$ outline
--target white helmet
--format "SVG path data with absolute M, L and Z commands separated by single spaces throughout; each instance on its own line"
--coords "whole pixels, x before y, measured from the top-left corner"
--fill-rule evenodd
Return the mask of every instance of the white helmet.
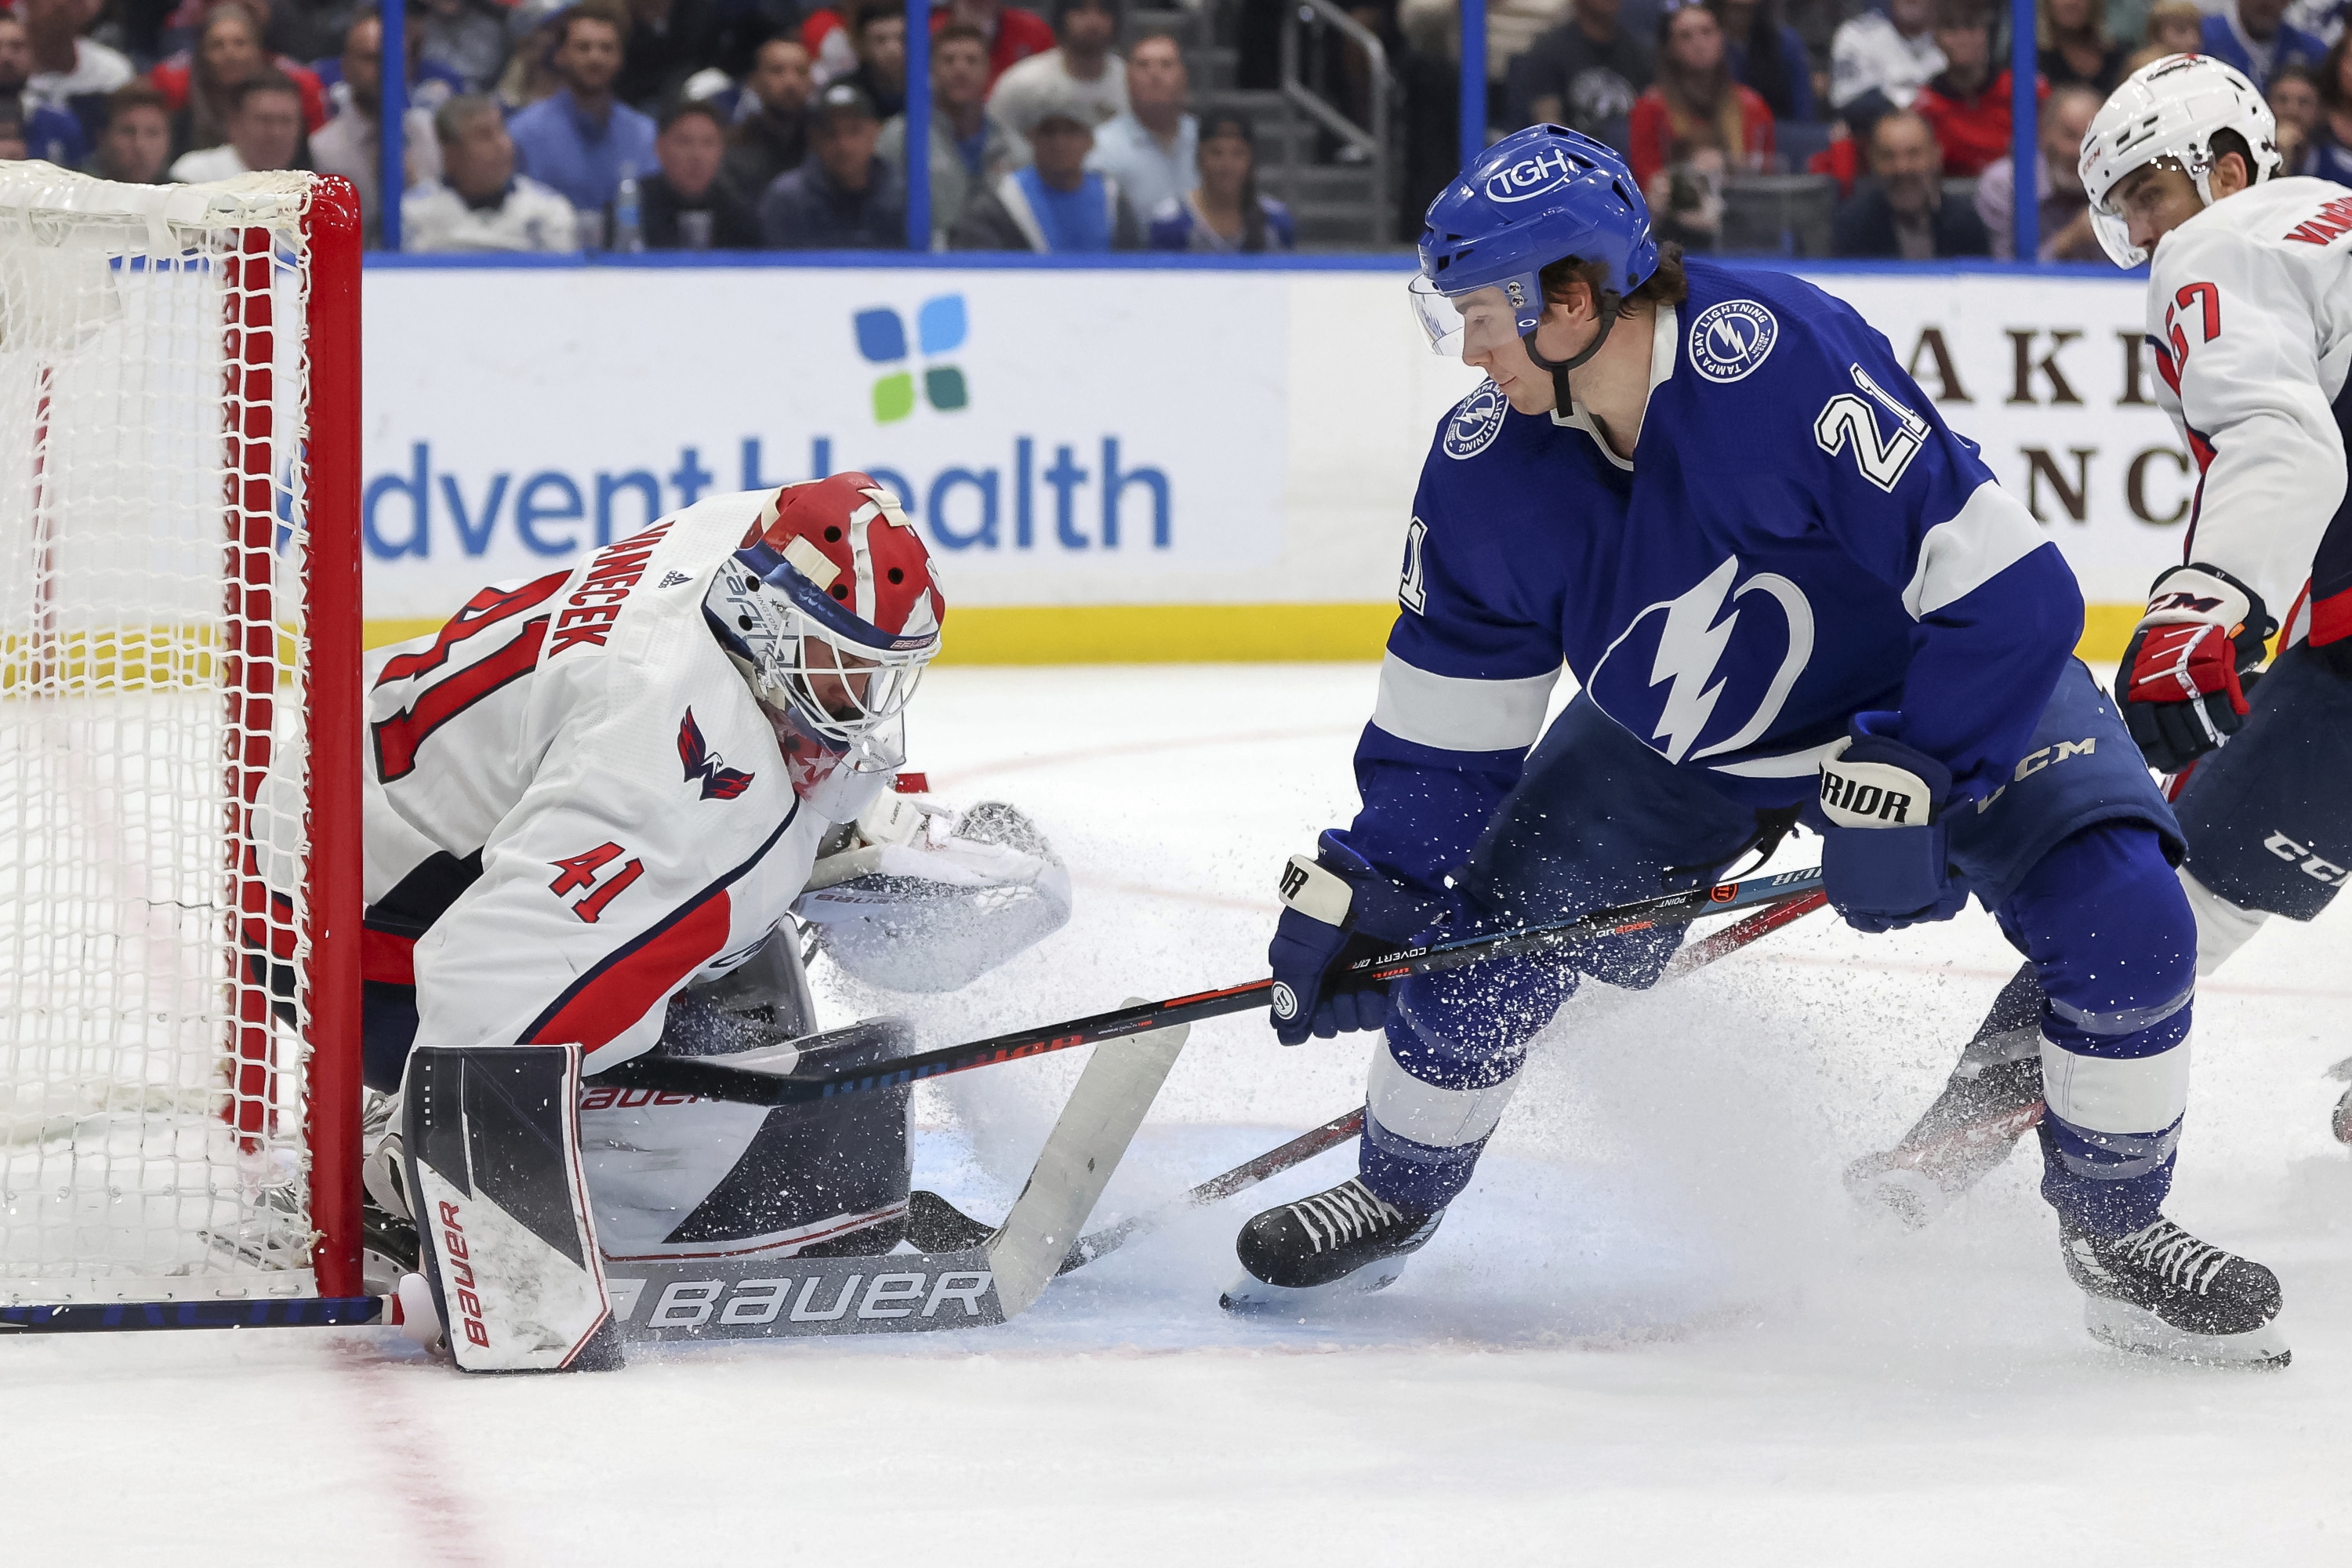
M 2201 202 L 2210 205 L 2211 139 L 2221 130 L 2236 132 L 2252 150 L 2254 183 L 2276 174 L 2283 163 L 2275 144 L 2275 120 L 2259 90 L 2237 69 L 2210 56 L 2175 54 L 2146 65 L 2120 85 L 2096 115 L 2083 142 L 2079 167 L 2096 233 L 2106 253 L 2121 267 L 2137 267 L 2147 259 L 2147 251 L 2130 243 L 2127 222 L 2109 196 L 2127 174 L 2158 159 L 2168 159 L 2191 177 Z

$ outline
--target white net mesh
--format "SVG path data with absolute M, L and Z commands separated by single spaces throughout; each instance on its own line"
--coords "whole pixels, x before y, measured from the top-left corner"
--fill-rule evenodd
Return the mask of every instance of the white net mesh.
M 309 1292 L 312 1233 L 305 1133 L 308 930 L 303 889 L 308 689 L 303 215 L 310 177 L 261 174 L 210 186 L 120 187 L 31 164 L 0 164 L 0 1303 L 183 1300 Z

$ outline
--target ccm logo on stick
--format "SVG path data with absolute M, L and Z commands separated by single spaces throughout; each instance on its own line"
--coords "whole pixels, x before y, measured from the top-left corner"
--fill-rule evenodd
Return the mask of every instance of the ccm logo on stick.
M 439 1217 L 443 1229 L 443 1250 L 446 1293 L 463 1321 L 464 1333 L 470 1343 L 488 1349 L 489 1342 L 476 1286 L 457 1205 L 446 1200 L 439 1205 Z

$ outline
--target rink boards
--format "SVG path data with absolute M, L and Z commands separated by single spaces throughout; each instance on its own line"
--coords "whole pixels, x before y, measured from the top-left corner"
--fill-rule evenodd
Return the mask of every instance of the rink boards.
M 1329 258 L 1328 268 L 833 266 L 372 266 L 367 273 L 366 584 L 372 644 L 427 630 L 487 580 L 543 574 L 698 496 L 861 468 L 895 488 L 934 546 L 957 616 L 945 657 L 980 662 L 1370 658 L 1385 638 L 1415 482 L 1437 422 L 1478 377 L 1429 353 L 1402 300 L 1403 270 L 1380 258 Z M 1863 310 L 1948 420 L 2043 521 L 2084 583 L 2095 657 L 2179 549 L 2196 476 L 2156 397 L 2140 281 L 2101 268 L 1826 268 L 1805 275 Z

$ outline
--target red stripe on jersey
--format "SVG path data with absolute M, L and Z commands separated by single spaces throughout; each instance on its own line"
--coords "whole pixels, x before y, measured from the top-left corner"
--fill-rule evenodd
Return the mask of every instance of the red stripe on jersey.
M 533 671 L 549 626 L 549 617 L 543 616 L 528 622 L 508 646 L 438 680 L 425 689 L 408 710 L 373 726 L 379 780 L 388 784 L 413 773 L 418 749 L 434 731 L 501 689 Z
M 414 953 L 416 939 L 362 926 L 360 943 L 362 978 L 366 981 L 412 986 L 415 985 Z
M 2316 599 L 2311 602 L 2308 640 L 2315 647 L 2327 645 L 2352 636 L 2352 588 Z
M 590 1051 L 601 1047 L 640 1020 L 700 965 L 721 951 L 731 925 L 731 902 L 722 887 L 650 934 L 651 940 L 635 945 L 574 986 L 523 1038 L 521 1044 L 576 1044 Z
M 444 666 L 455 646 L 496 624 L 539 605 L 553 595 L 571 576 L 570 571 L 559 572 L 510 590 L 484 588 L 442 627 L 430 649 L 421 653 L 400 656 L 387 662 L 379 677 L 377 686 L 426 673 Z
M 722 950 L 731 927 L 731 905 L 728 889 L 780 843 L 798 817 L 799 803 L 795 800 L 786 816 L 757 850 L 660 921 L 607 956 L 567 988 L 522 1034 L 521 1044 L 579 1044 L 590 1051 L 604 1046 L 638 1021 L 699 966 Z

